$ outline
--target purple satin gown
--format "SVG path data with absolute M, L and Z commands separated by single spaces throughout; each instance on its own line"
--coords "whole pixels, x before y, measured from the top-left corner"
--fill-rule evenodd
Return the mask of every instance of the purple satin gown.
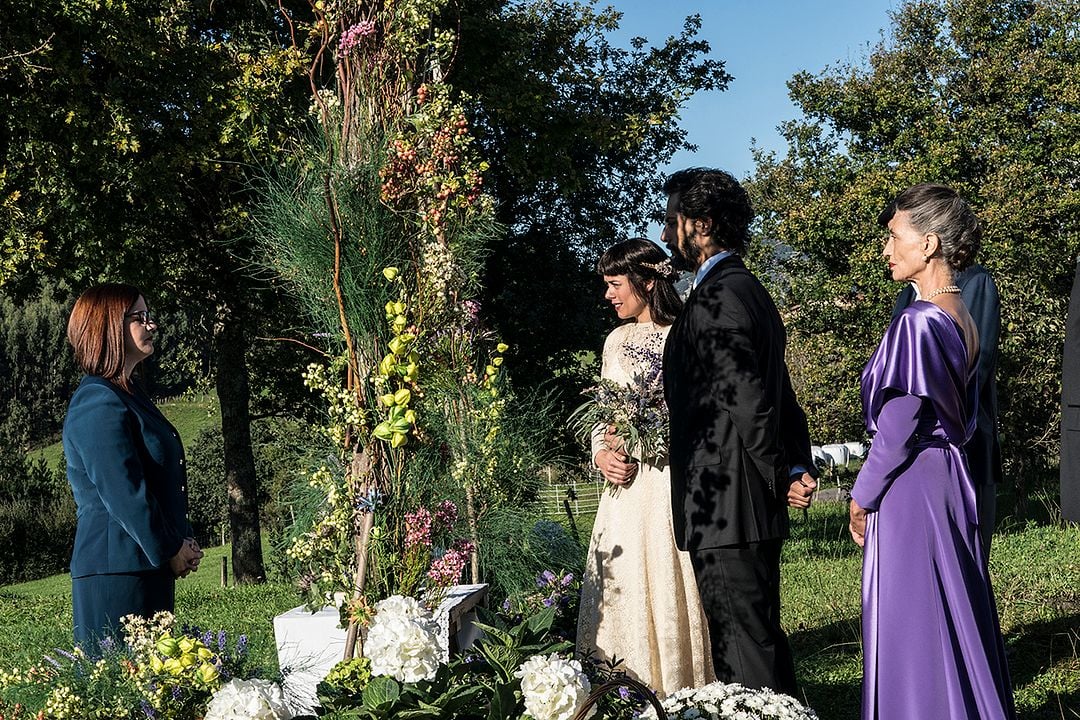
M 864 672 L 862 702 L 862 720 L 965 719 L 993 720 L 1016 717 L 997 613 L 979 538 L 974 486 L 961 448 L 975 428 L 977 397 L 976 378 L 960 328 L 948 313 L 931 303 L 920 300 L 896 317 L 864 370 L 861 389 L 866 423 L 873 442 L 851 495 L 868 512 L 862 578 Z

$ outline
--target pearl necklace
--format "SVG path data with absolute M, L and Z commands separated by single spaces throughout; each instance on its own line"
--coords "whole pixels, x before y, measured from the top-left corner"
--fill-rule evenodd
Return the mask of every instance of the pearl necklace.
M 957 294 L 961 292 L 961 289 L 955 285 L 948 285 L 939 288 L 933 291 L 928 295 L 922 299 L 926 301 L 930 301 L 937 296 L 943 294 Z

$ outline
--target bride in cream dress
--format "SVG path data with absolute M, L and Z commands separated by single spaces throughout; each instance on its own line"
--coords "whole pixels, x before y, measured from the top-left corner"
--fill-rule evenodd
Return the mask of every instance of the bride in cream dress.
M 669 474 L 665 459 L 627 462 L 618 439 L 599 428 L 593 437 L 592 459 L 612 489 L 603 493 L 593 528 L 583 581 L 577 640 L 578 654 L 590 654 L 604 662 L 621 661 L 621 669 L 663 696 L 685 687 L 698 687 L 714 681 L 708 632 L 689 555 L 677 550 L 673 537 Z M 597 267 L 607 286 L 606 296 L 621 319 L 630 321 L 614 329 L 605 340 L 601 377 L 628 386 L 658 367 L 668 329 L 681 304 L 672 284 L 673 273 L 665 252 L 649 240 L 635 239 L 613 245 L 601 258 Z

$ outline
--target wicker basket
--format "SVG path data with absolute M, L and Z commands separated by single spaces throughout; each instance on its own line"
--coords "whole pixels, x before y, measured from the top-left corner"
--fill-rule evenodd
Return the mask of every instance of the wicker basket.
M 635 679 L 625 676 L 605 682 L 594 689 L 587 698 L 584 704 L 573 717 L 572 720 L 584 720 L 589 710 L 609 691 L 621 687 L 625 687 L 635 690 L 648 700 L 656 712 L 658 720 L 664 720 L 667 716 L 657 696 L 649 687 Z

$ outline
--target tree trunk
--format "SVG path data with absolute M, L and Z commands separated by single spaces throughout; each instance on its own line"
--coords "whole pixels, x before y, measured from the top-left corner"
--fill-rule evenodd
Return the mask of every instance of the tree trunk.
M 251 442 L 249 405 L 250 401 L 247 361 L 247 340 L 242 314 L 235 308 L 225 307 L 220 315 L 217 330 L 217 343 L 216 384 L 220 406 L 223 443 L 223 457 L 229 508 L 229 521 L 232 539 L 232 555 L 234 579 L 237 584 L 260 583 L 266 581 L 262 555 L 258 499 L 258 484 Z

